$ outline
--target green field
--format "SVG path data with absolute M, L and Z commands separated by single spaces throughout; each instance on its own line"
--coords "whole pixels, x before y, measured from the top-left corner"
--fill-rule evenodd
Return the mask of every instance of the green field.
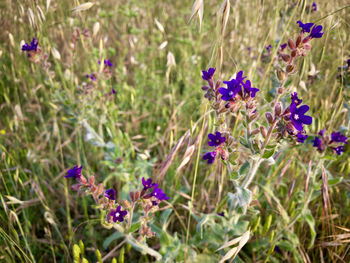
M 316 1 L 317 9 L 307 0 L 227 0 L 165 1 L 109 0 L 92 2 L 39 0 L 18 1 L 2 0 L 0 6 L 0 194 L 0 262 L 189 262 L 350 262 L 350 145 L 343 143 L 344 151 L 339 156 L 332 145 L 318 151 L 313 140 L 323 128 L 328 137 L 335 131 L 350 137 L 350 4 L 348 0 Z M 215 67 L 214 80 L 230 81 L 241 69 L 258 91 L 256 97 L 232 99 L 229 111 L 218 90 L 219 103 L 206 100 L 202 72 Z M 277 116 L 275 105 L 280 102 L 284 111 L 291 104 L 291 92 L 296 92 L 310 109 L 306 114 L 312 116 L 312 124 L 303 126 L 308 137 L 304 143 L 297 142 L 296 132 L 293 136 L 285 124 L 289 119 L 268 122 L 267 111 Z M 280 45 L 300 35 L 299 20 L 323 26 L 324 35 L 301 45 L 308 51 L 294 62 L 291 74 L 286 63 L 281 60 L 281 53 L 293 52 L 292 43 L 282 52 Z M 225 142 L 216 147 L 215 164 L 207 164 L 202 156 L 215 148 L 208 146 L 208 135 L 219 130 L 226 136 Z M 152 178 L 170 199 L 158 203 L 154 190 L 143 191 L 142 178 Z M 90 181 L 78 191 L 74 190 L 75 178 L 64 178 L 75 165 L 82 166 L 81 174 Z M 108 214 L 119 205 L 128 212 L 124 221 L 115 223 Z M 20 50 L 25 43 L 30 43 L 35 37 L 39 45 L 32 51 Z M 115 202 L 103 196 L 108 188 L 116 191 Z M 325 143 L 335 145 L 333 137 Z M 97 196 L 99 182 L 102 196 Z

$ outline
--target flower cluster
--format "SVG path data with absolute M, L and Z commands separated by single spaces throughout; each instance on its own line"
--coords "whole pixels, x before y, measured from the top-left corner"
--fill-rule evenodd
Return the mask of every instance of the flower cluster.
M 116 202 L 116 191 L 112 189 L 105 190 L 102 184 L 95 185 L 95 176 L 90 176 L 88 180 L 81 174 L 82 170 L 82 166 L 76 166 L 67 171 L 66 178 L 74 178 L 78 182 L 71 187 L 75 190 L 77 190 L 81 193 L 84 192 L 92 195 L 97 203 L 99 204 L 100 208 L 106 211 L 107 216 L 106 220 L 108 224 L 113 223 L 121 223 L 125 221 L 124 227 L 127 228 L 131 227 L 132 217 L 136 204 L 139 204 L 142 208 L 144 215 L 140 217 L 141 224 L 139 229 L 140 237 L 151 237 L 155 235 L 147 224 L 151 221 L 155 212 L 158 211 L 160 202 L 170 199 L 159 186 L 157 183 L 153 183 L 151 178 L 148 179 L 142 178 L 143 189 L 140 191 L 130 192 L 131 203 L 127 200 L 123 200 L 120 204 Z
M 316 136 L 312 142 L 313 142 L 313 147 L 316 147 L 319 152 L 321 153 L 325 151 L 328 147 L 334 154 L 341 155 L 344 150 L 344 145 L 349 143 L 347 141 L 348 137 L 339 132 L 333 132 L 331 133 L 331 137 L 329 139 L 329 136 L 325 135 L 325 129 L 323 129 L 317 134 L 321 137 Z
M 34 51 L 36 52 L 38 48 L 38 40 L 35 38 L 33 38 L 30 44 L 26 43 L 22 46 L 22 51 L 28 51 L 26 52 Z
M 279 117 L 283 117 L 278 124 L 278 128 L 279 136 L 282 137 L 289 135 L 295 136 L 298 142 L 303 143 L 308 137 L 304 128 L 304 125 L 310 125 L 312 122 L 312 117 L 304 114 L 309 110 L 309 105 L 301 105 L 302 101 L 298 96 L 297 92 L 291 93 L 291 102 L 290 106 L 283 111 L 280 103 L 277 104 L 275 108 L 275 114 Z
M 210 164 L 214 163 L 217 153 L 219 153 L 222 159 L 225 160 L 228 158 L 228 153 L 225 149 L 224 144 L 226 141 L 226 137 L 222 136 L 222 134 L 221 133 L 217 131 L 215 134 L 209 134 L 208 137 L 209 138 L 208 145 L 212 147 L 215 147 L 215 150 L 211 152 L 209 152 L 203 155 L 203 160 L 207 160 L 207 163 Z

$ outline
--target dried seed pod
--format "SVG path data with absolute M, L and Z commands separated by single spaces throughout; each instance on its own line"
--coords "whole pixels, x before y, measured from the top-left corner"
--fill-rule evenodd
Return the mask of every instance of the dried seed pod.
M 267 121 L 271 124 L 272 124 L 274 120 L 272 114 L 270 112 L 266 112 L 265 114 Z
M 292 50 L 291 53 L 291 57 L 294 58 L 297 56 L 297 50 Z
M 102 183 L 100 183 L 97 188 L 96 193 L 97 197 L 101 195 L 104 189 L 104 188 Z
M 217 80 L 215 87 L 215 90 L 219 90 L 217 89 L 219 88 L 221 84 L 221 80 Z
M 293 73 L 296 67 L 294 66 L 296 65 L 289 64 L 291 65 L 287 65 L 286 70 L 288 73 Z
M 307 43 L 305 43 L 304 46 L 305 50 L 310 50 L 312 48 L 311 44 Z
M 89 179 L 89 184 L 90 186 L 94 185 L 95 179 L 95 177 L 94 176 L 90 176 Z
M 129 201 L 127 200 L 123 200 L 122 203 L 123 207 L 125 207 L 125 209 L 129 209 L 131 206 Z
M 267 131 L 265 127 L 264 126 L 260 126 L 260 132 L 265 139 L 267 136 Z
M 129 194 L 130 198 L 134 203 L 135 200 L 135 193 L 131 191 Z
M 83 176 L 80 177 L 80 182 L 85 185 L 87 183 L 87 179 Z
M 296 46 L 295 45 L 294 41 L 291 39 L 288 40 L 288 45 L 291 50 L 294 50 Z
M 257 118 L 258 116 L 258 112 L 256 111 L 255 113 L 249 116 L 249 120 L 251 121 Z
M 284 81 L 286 77 L 286 73 L 281 69 L 279 69 L 281 68 L 277 69 L 277 77 L 280 81 Z
M 208 86 L 202 86 L 202 90 L 206 91 L 210 88 Z
M 282 112 L 282 106 L 281 102 L 277 102 L 274 109 L 275 115 L 276 116 L 280 116 Z
M 135 193 L 135 200 L 138 200 L 140 197 L 140 193 L 141 192 L 137 191 Z

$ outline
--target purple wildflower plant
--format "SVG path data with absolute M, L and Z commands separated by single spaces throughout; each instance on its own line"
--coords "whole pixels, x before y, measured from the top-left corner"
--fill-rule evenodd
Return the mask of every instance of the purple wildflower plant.
M 111 200 L 115 200 L 116 195 L 116 191 L 113 189 L 109 189 L 105 191 L 105 195 L 104 196 Z
M 305 105 L 301 105 L 298 109 L 296 104 L 292 102 L 292 103 L 290 106 L 290 110 L 291 114 L 290 118 L 296 130 L 301 131 L 303 130 L 303 126 L 304 124 L 309 125 L 312 123 L 312 117 L 304 114 L 309 110 L 309 106 Z
M 292 103 L 293 103 L 297 106 L 298 106 L 302 103 L 302 99 L 299 98 L 297 92 L 293 92 L 295 93 L 291 94 L 291 99 Z
M 305 141 L 308 137 L 308 135 L 301 133 L 303 132 L 298 132 L 297 137 L 297 141 L 301 143 L 304 143 Z
M 241 83 L 235 79 L 233 79 L 229 81 L 223 81 L 223 83 L 227 85 L 227 88 L 222 88 L 224 87 L 219 88 L 219 93 L 223 95 L 222 96 L 221 99 L 225 101 L 233 100 L 238 93 L 242 90 Z
M 339 132 L 332 132 L 331 137 L 331 142 L 329 143 L 336 142 L 341 142 L 345 144 L 348 144 L 347 140 L 348 138 L 344 135 Z
M 67 173 L 68 174 L 64 177 L 68 178 L 71 178 L 80 179 L 81 175 L 82 166 L 78 167 L 79 166 L 77 166 L 73 167 L 74 168 L 68 170 Z
M 308 32 L 306 33 L 310 33 L 311 29 L 314 25 L 314 23 L 304 23 L 306 24 L 302 23 L 300 20 L 296 22 L 298 23 L 300 28 L 301 28 L 303 33 Z
M 121 206 L 119 206 L 115 209 L 112 209 L 108 215 L 109 215 L 110 218 L 111 216 L 114 223 L 120 222 L 123 222 L 124 221 L 124 217 L 127 215 L 127 211 L 123 211 L 121 210 Z
M 287 43 L 282 44 L 280 46 L 280 50 L 282 51 L 287 47 Z
M 144 177 L 142 178 L 143 190 L 147 190 L 152 188 L 157 184 L 153 183 L 152 184 L 152 179 L 150 178 L 149 177 L 146 181 L 145 179 Z
M 28 51 L 26 52 L 33 51 L 37 51 L 38 45 L 38 39 L 34 38 L 33 38 L 30 44 L 26 43 L 22 46 L 22 51 Z
M 159 201 L 168 200 L 171 198 L 167 196 L 166 195 L 161 188 L 158 187 L 158 184 L 156 184 L 155 183 L 154 188 L 152 192 L 152 196 L 158 199 Z
M 255 94 L 260 90 L 257 88 L 251 87 L 251 84 L 250 80 L 247 80 L 243 85 L 243 89 L 245 93 L 249 96 L 253 98 L 257 95 Z
M 311 12 L 313 12 L 317 11 L 317 4 L 314 2 L 313 1 Z
M 207 160 L 207 164 L 210 164 L 214 163 L 216 155 L 217 155 L 217 152 L 215 151 L 211 152 L 209 152 L 203 155 L 203 160 Z
M 312 29 L 310 35 L 307 37 L 312 38 L 321 38 L 323 35 L 324 34 L 323 27 L 322 25 L 315 25 Z
M 205 80 L 210 81 L 208 80 L 212 79 L 213 76 L 216 70 L 216 68 L 210 68 L 206 71 L 202 71 L 202 76 L 203 80 Z
M 337 155 L 341 155 L 345 150 L 344 151 L 344 146 L 339 146 L 337 147 L 331 147 Z
M 210 133 L 208 136 L 209 139 L 208 144 L 209 146 L 216 147 L 220 145 L 226 141 L 226 137 L 222 136 L 220 132 L 217 131 L 215 134 L 215 135 Z

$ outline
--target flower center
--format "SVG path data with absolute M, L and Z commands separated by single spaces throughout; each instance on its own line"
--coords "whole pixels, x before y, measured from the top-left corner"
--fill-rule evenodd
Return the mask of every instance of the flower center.
M 216 144 L 219 144 L 220 142 L 220 140 L 218 138 L 216 141 Z
M 233 91 L 230 91 L 229 94 L 229 96 L 232 96 L 233 95 Z
M 115 215 L 115 217 L 119 217 L 120 215 L 120 213 L 118 211 Z
M 154 196 L 158 195 L 157 194 L 157 193 L 158 192 L 154 193 Z
M 298 114 L 294 114 L 294 119 L 296 120 L 300 119 L 299 118 Z

